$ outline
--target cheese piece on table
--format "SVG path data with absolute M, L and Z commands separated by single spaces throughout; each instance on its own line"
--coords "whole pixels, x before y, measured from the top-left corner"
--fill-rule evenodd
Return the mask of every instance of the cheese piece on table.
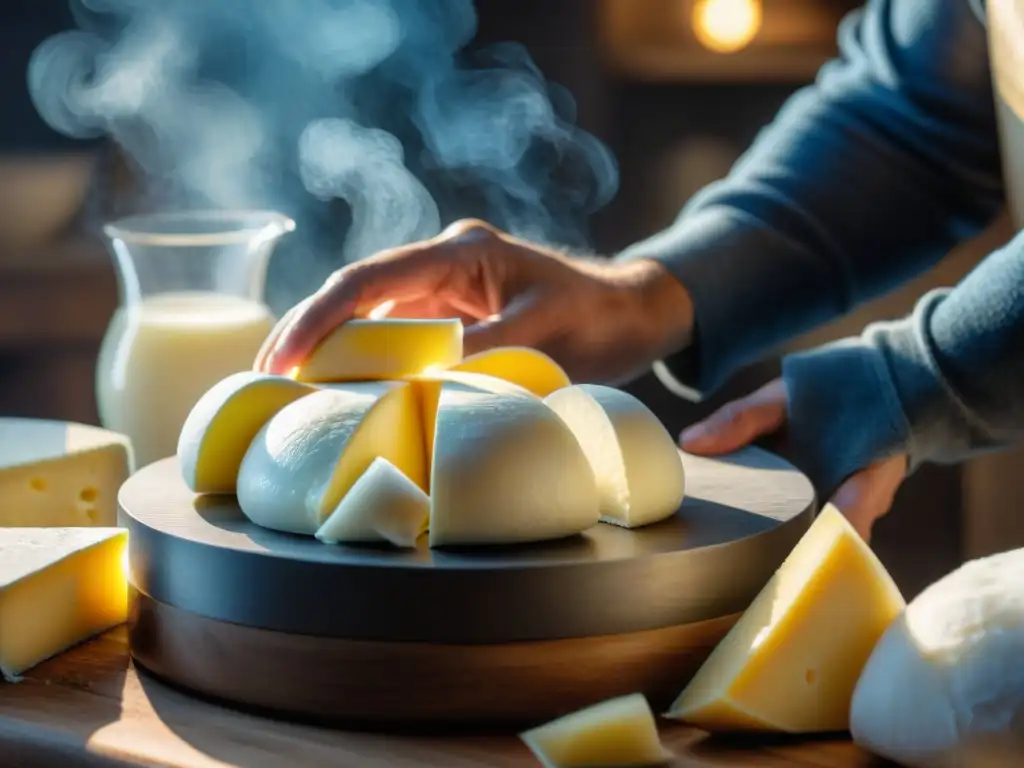
M 411 383 L 380 382 L 331 386 L 304 397 L 284 407 L 263 426 L 250 445 L 239 469 L 236 494 L 241 511 L 254 523 L 271 529 L 313 536 L 376 457 L 385 458 L 425 491 L 428 487 L 418 398 Z
M 455 381 L 446 381 L 440 386 L 431 471 L 431 512 L 429 528 L 429 546 L 526 543 L 566 537 L 586 530 L 599 521 L 597 490 L 592 470 L 572 432 L 540 399 L 526 393 L 487 391 Z
M 128 600 L 125 567 L 127 531 L 113 528 L 0 528 L 0 671 L 5 679 L 14 680 L 22 672 L 76 644 L 126 621 Z
M 994 767 L 1021 765 L 1024 747 L 1024 548 L 968 562 L 921 592 L 881 638 L 860 676 L 852 701 L 851 730 L 855 742 L 877 754 L 912 768 Z
M 646 698 L 641 694 L 631 694 L 606 701 L 569 714 L 519 735 L 545 768 L 611 768 L 615 766 L 653 766 L 666 764 L 671 758 L 660 742 L 656 722 Z
M 537 396 L 544 397 L 557 390 L 570 385 L 571 381 L 563 369 L 549 357 L 535 349 L 523 347 L 501 347 L 471 355 L 449 370 L 453 371 L 483 374 L 515 383 Z
M 0 526 L 35 527 L 66 526 L 116 526 L 118 490 L 134 468 L 130 439 L 123 435 L 91 426 L 69 422 L 20 418 L 0 418 Z
M 397 547 L 413 548 L 421 534 L 427 530 L 431 501 L 426 493 L 386 459 L 377 457 L 348 491 L 335 509 L 315 534 L 316 538 L 327 544 L 388 542 Z
M 828 504 L 749 608 L 713 652 L 665 715 L 710 731 L 761 730 L 800 733 L 848 730 L 851 700 L 856 682 L 877 641 L 906 606 L 899 590 L 871 550 L 836 508 Z
M 463 326 L 459 319 L 391 319 L 371 320 L 357 319 L 345 323 L 334 330 L 294 372 L 295 380 L 307 382 L 329 382 L 394 380 L 453 366 L 462 360 Z
M 255 435 L 271 417 L 285 406 L 304 396 L 316 391 L 315 387 L 296 382 L 286 377 L 244 371 L 226 377 L 205 393 L 191 410 L 180 433 L 177 449 L 177 454 L 185 482 L 192 491 L 199 493 L 234 493 L 241 461 Z
M 572 429 L 590 462 L 599 490 L 602 521 L 630 528 L 634 528 L 658 522 L 674 514 L 683 501 L 685 486 L 684 469 L 678 447 L 665 427 L 647 406 L 628 393 L 606 386 L 586 384 L 562 388 L 543 400 Z

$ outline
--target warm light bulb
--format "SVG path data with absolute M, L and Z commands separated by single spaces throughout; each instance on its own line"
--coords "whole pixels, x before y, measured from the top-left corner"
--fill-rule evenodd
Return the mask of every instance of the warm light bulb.
M 696 37 L 703 46 L 718 53 L 730 53 L 738 51 L 747 46 L 755 37 L 760 29 L 762 21 L 762 0 L 696 0 L 693 9 L 692 25 Z

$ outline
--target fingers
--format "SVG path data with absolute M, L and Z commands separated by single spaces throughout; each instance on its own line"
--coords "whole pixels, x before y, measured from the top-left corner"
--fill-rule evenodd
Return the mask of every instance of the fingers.
M 552 301 L 547 295 L 534 292 L 529 292 L 516 298 L 499 314 L 481 321 L 467 328 L 464 335 L 464 354 L 468 356 L 497 347 L 510 346 L 543 347 L 543 341 L 551 337 L 556 324 L 560 309 L 557 301 Z
M 782 379 L 776 379 L 750 395 L 725 405 L 703 421 L 693 425 L 683 432 L 680 439 L 681 447 L 690 453 L 713 455 L 729 453 L 747 445 L 756 439 L 779 429 L 785 422 L 787 414 L 787 393 Z
M 308 297 L 287 311 L 275 325 L 268 336 L 264 341 L 254 361 L 253 370 L 267 372 L 267 361 L 270 353 L 274 348 L 284 329 L 299 312 L 303 311 L 306 305 L 311 301 L 312 297 Z
M 831 503 L 843 513 L 865 541 L 870 541 L 873 525 L 888 512 L 892 505 L 895 495 L 906 476 L 907 461 L 905 456 L 898 456 L 874 463 L 846 480 L 833 495 Z

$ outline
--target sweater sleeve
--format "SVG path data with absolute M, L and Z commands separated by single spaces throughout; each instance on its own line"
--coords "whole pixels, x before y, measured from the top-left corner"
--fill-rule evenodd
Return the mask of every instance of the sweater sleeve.
M 846 476 L 876 460 L 901 451 L 909 454 L 912 470 L 924 462 L 949 463 L 962 460 L 976 453 L 1018 442 L 1024 434 L 1024 232 L 1007 245 L 989 256 L 955 288 L 934 291 L 922 298 L 911 315 L 899 321 L 871 324 L 861 336 L 785 358 L 782 366 L 790 396 L 789 438 L 794 457 L 821 489 L 833 490 Z
M 728 375 L 788 339 L 836 317 L 930 267 L 960 241 L 980 231 L 998 211 L 1003 194 L 985 29 L 968 0 L 870 0 L 842 22 L 839 32 L 840 57 L 825 66 L 814 84 L 796 93 L 725 178 L 695 195 L 672 227 L 626 250 L 619 259 L 648 258 L 662 262 L 687 288 L 693 300 L 696 322 L 694 346 L 655 366 L 660 377 L 699 395 L 718 386 Z

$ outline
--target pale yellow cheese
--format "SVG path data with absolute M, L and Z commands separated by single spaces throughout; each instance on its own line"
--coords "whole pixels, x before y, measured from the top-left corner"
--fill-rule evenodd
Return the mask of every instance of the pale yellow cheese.
M 62 651 L 125 621 L 128 601 L 125 568 L 127 531 L 113 528 L 0 528 L 0 671 L 5 679 L 12 680 L 26 670 Z
M 417 539 L 427 530 L 430 508 L 429 496 L 385 458 L 377 457 L 346 493 L 336 508 L 314 535 L 317 539 L 327 544 L 387 542 L 397 547 L 410 548 L 415 547 Z
M 424 490 L 428 489 L 423 435 L 420 419 L 420 404 L 412 383 L 380 382 L 331 386 L 299 399 L 281 409 L 261 428 L 245 455 L 239 471 L 236 492 L 240 508 L 252 522 L 272 529 L 313 536 L 376 457 L 383 457 Z
M 117 516 L 117 492 L 133 468 L 131 442 L 126 436 L 96 427 L 68 422 L 36 419 L 0 418 L 0 526 L 33 527 L 68 526 L 115 526 Z
M 289 378 L 248 371 L 244 371 L 229 376 L 216 384 L 201 397 L 189 414 L 180 433 L 177 452 L 183 478 L 190 489 L 198 493 L 234 493 L 238 473 L 243 457 L 255 435 L 272 416 L 288 404 L 317 390 L 313 386 L 299 383 Z
M 385 319 L 379 320 L 359 319 L 347 322 L 335 329 L 293 373 L 295 380 L 309 382 L 329 382 L 393 380 L 414 376 L 430 370 L 442 370 L 462 361 L 463 327 L 459 319 Z
M 601 768 L 665 765 L 671 758 L 660 742 L 656 723 L 646 698 L 641 694 L 633 694 L 601 702 L 520 734 L 523 741 L 546 768 Z
M 770 581 L 679 696 L 666 716 L 712 731 L 761 730 L 801 733 L 846 730 L 849 726 L 851 700 L 858 677 L 880 637 L 906 607 L 902 595 L 878 559 L 837 509 L 828 504 Z
M 505 380 L 520 386 L 537 396 L 544 397 L 557 390 L 570 385 L 570 379 L 563 369 L 548 356 L 535 349 L 523 347 L 501 347 L 471 355 L 449 370 L 458 372 L 477 373 Z
M 527 393 L 487 391 L 455 381 L 444 381 L 438 399 L 430 482 L 431 504 L 429 546 L 526 543 L 566 537 L 586 530 L 599 521 L 597 487 L 587 459 L 570 429 L 539 399 Z

